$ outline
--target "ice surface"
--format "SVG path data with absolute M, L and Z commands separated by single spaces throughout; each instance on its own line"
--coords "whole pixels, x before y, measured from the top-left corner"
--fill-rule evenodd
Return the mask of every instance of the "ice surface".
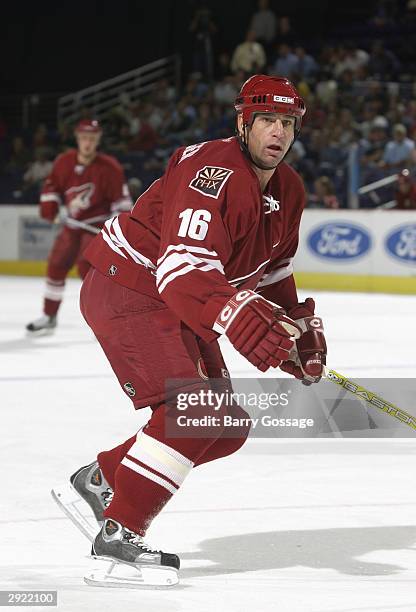
M 55 336 L 30 340 L 24 337 L 24 325 L 40 314 L 43 280 L 1 277 L 0 282 L 0 396 L 1 400 L 0 589 L 58 589 L 58 609 L 67 611 L 180 612 L 239 612 L 243 610 L 289 612 L 416 611 L 416 488 L 414 484 L 416 445 L 412 439 L 260 440 L 250 440 L 238 454 L 195 469 L 152 526 L 147 537 L 150 543 L 182 556 L 181 585 L 173 590 L 115 590 L 87 587 L 81 577 L 90 566 L 88 542 L 56 507 L 49 493 L 52 486 L 95 457 L 95 453 L 129 437 L 148 416 L 147 410 L 135 413 L 121 391 L 100 348 L 82 320 L 77 307 L 79 281 L 69 281 Z M 416 370 L 415 297 L 402 296 L 314 293 L 326 327 L 331 367 L 353 377 L 413 377 Z M 223 348 L 232 374 L 253 373 L 228 345 Z

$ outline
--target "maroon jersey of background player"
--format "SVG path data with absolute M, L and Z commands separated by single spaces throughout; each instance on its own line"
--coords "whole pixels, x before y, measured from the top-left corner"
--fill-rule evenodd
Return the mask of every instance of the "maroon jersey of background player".
M 64 205 L 69 216 L 81 221 L 97 217 L 107 217 L 110 212 L 118 212 L 131 206 L 130 197 L 122 168 L 119 163 L 114 157 L 98 152 L 92 162 L 88 166 L 78 162 L 78 150 L 72 149 L 58 156 L 53 166 L 51 173 L 44 182 L 40 198 L 41 214 L 42 218 L 55 218 L 60 205 Z
M 44 297 L 44 316 L 26 326 L 29 334 L 39 335 L 52 332 L 56 325 L 56 317 L 63 295 L 66 276 L 71 268 L 76 263 L 81 277 L 84 278 L 89 268 L 89 263 L 83 257 L 84 250 L 95 234 L 109 216 L 123 210 L 129 210 L 132 204 L 122 168 L 116 159 L 96 151 L 102 131 L 98 122 L 94 120 L 82 120 L 77 126 L 75 132 L 78 148 L 62 153 L 55 161 L 51 172 L 45 181 L 40 196 L 40 216 L 51 222 L 55 220 L 60 208 L 65 208 L 63 219 L 64 227 L 58 235 L 48 256 L 47 276 Z

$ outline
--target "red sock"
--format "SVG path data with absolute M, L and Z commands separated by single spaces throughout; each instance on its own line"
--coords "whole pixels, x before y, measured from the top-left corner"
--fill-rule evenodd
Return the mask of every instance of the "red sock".
M 118 446 L 108 451 L 100 452 L 97 457 L 100 467 L 103 472 L 104 476 L 113 490 L 115 487 L 115 474 L 116 470 L 132 445 L 135 443 L 137 434 L 134 435 L 126 441 Z

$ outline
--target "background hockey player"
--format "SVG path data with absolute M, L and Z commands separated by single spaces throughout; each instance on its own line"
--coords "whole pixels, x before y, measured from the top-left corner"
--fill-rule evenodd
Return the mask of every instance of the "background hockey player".
M 400 210 L 416 210 L 416 181 L 412 177 L 408 169 L 403 169 L 398 175 L 398 184 L 395 193 L 395 204 L 394 208 Z
M 27 325 L 27 331 L 31 334 L 39 335 L 52 332 L 56 326 L 56 316 L 63 297 L 65 280 L 72 266 L 76 263 L 80 276 L 84 278 L 89 268 L 89 263 L 83 257 L 85 248 L 109 216 L 118 212 L 130 210 L 132 203 L 125 180 L 123 169 L 114 157 L 96 151 L 103 133 L 97 120 L 81 120 L 74 131 L 78 147 L 62 154 L 56 159 L 51 173 L 44 182 L 40 199 L 40 216 L 51 222 L 55 221 L 61 206 L 65 207 L 64 226 L 56 238 L 48 258 L 46 284 L 44 296 L 43 316 Z
M 188 428 L 186 438 L 167 437 L 166 428 L 175 420 L 175 392 L 207 390 L 211 384 L 229 390 L 229 377 L 217 340 L 222 333 L 243 356 L 261 371 L 278 367 L 309 383 L 319 381 L 327 352 L 321 319 L 314 314 L 314 300 L 299 303 L 291 264 L 297 248 L 299 225 L 306 196 L 301 178 L 283 160 L 300 129 L 305 107 L 294 86 L 286 79 L 256 75 L 244 84 L 235 104 L 237 115 L 237 137 L 179 148 L 171 158 L 165 173 L 139 198 L 132 212 L 107 221 L 100 235 L 89 246 L 85 255 L 92 265 L 81 289 L 81 309 L 107 356 L 124 392 L 131 398 L 136 409 L 151 405 L 152 415 L 144 429 L 110 451 L 100 452 L 96 462 L 78 470 L 70 479 L 75 490 L 90 504 L 103 527 L 93 542 L 93 554 L 119 562 L 122 573 L 123 563 L 133 563 L 142 570 L 150 565 L 166 571 L 170 581 L 180 562 L 176 555 L 153 551 L 142 541 L 149 524 L 178 489 L 192 468 L 235 452 L 247 439 L 248 426 L 232 431 L 217 426 L 204 435 L 198 427 Z M 216 416 L 247 414 L 236 404 L 230 408 L 222 406 Z M 208 409 L 201 406 L 188 407 L 187 417 L 201 417 Z M 179 387 L 168 390 L 165 384 L 168 379 L 180 380 Z M 107 583 L 112 579 L 105 574 L 95 581 Z

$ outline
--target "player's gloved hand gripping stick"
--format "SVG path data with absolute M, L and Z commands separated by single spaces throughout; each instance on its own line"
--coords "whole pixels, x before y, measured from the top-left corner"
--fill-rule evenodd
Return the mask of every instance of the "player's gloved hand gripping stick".
M 323 378 L 341 387 L 352 394 L 361 401 L 383 412 L 416 430 L 416 418 L 405 411 L 345 376 L 333 370 L 326 367 L 326 358 L 327 350 L 321 317 L 314 316 L 315 304 L 312 298 L 307 299 L 288 311 L 288 315 L 294 319 L 301 328 L 303 333 L 289 353 L 289 359 L 280 366 L 282 370 L 288 372 L 308 385 L 319 381 Z
M 416 430 L 416 418 L 345 376 L 325 366 L 327 350 L 321 318 L 314 314 L 315 305 L 312 298 L 308 298 L 303 302 L 290 309 L 287 316 L 284 310 L 266 300 L 254 292 L 247 290 L 236 293 L 221 310 L 217 317 L 213 327 L 215 331 L 226 335 L 237 350 L 262 372 L 272 367 L 279 367 L 308 385 L 318 382 L 324 378 L 350 392 L 358 399 L 380 410 Z
M 66 209 L 59 210 L 59 204 L 54 200 L 50 201 L 42 202 L 40 213 L 42 218 L 50 222 L 51 223 L 67 225 L 70 227 L 83 229 L 92 233 L 96 234 L 100 233 L 100 229 L 91 224 L 95 222 L 104 221 L 108 219 L 109 215 L 102 215 L 80 221 L 68 215 Z
M 249 290 L 243 290 L 236 293 L 226 304 L 217 315 L 213 328 L 218 333 L 226 335 L 236 350 L 242 354 L 247 360 L 263 372 L 272 367 L 279 367 L 283 361 L 288 359 L 293 346 L 294 339 L 300 338 L 302 331 L 299 325 L 286 315 L 284 310 L 266 300 L 256 293 Z
M 287 313 L 296 323 L 302 329 L 302 335 L 297 339 L 295 344 L 289 354 L 288 359 L 279 367 L 284 371 L 301 380 L 307 385 L 318 382 L 321 378 L 326 361 L 327 350 L 322 319 L 315 315 L 315 301 L 311 298 L 307 298 L 304 302 L 297 305 L 290 309 Z

